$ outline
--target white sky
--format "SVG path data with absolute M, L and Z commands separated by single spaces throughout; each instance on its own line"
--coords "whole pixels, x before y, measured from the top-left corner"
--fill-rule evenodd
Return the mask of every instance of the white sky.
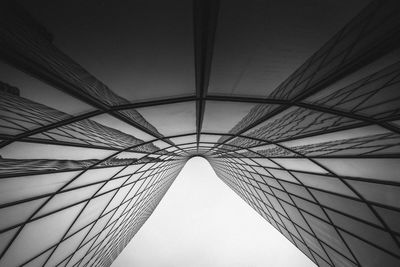
M 124 250 L 114 262 L 112 267 L 126 267 L 130 266 L 141 267 L 223 267 L 251 267 L 266 266 L 271 267 L 290 266 L 303 267 L 316 266 L 312 262 L 218 178 L 210 165 L 205 159 L 197 157 L 191 159 L 183 169 L 155 211 Z

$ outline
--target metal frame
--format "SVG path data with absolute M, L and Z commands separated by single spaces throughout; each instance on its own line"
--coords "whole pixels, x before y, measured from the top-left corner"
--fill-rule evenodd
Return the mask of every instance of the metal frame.
M 140 228 L 156 207 L 187 161 L 194 156 L 201 156 L 208 160 L 221 180 L 230 187 L 254 209 L 319 266 L 365 266 L 364 254 L 380 255 L 379 264 L 400 264 L 400 230 L 394 222 L 400 219 L 399 197 L 400 182 L 390 177 L 368 177 L 367 168 L 356 175 L 346 169 L 342 171 L 330 163 L 336 160 L 366 162 L 400 162 L 400 112 L 394 106 L 400 103 L 400 95 L 391 89 L 400 79 L 400 62 L 389 65 L 359 80 L 320 96 L 316 95 L 341 79 L 397 48 L 400 42 L 400 21 L 396 18 L 400 9 L 395 1 L 373 1 L 268 96 L 262 97 L 208 94 L 208 89 L 212 67 L 213 54 L 220 2 L 194 0 L 193 5 L 195 82 L 193 95 L 129 102 L 118 95 L 52 44 L 48 33 L 44 34 L 42 27 L 26 25 L 25 13 L 12 14 L 19 8 L 9 2 L 0 13 L 4 24 L 0 24 L 0 57 L 9 64 L 92 106 L 94 110 L 73 116 L 20 97 L 4 83 L 0 83 L 0 126 L 12 132 L 0 134 L 0 150 L 20 142 L 109 151 L 108 157 L 71 161 L 48 158 L 42 159 L 0 159 L 0 184 L 5 181 L 13 182 L 28 176 L 32 180 L 54 174 L 71 176 L 56 189 L 10 200 L 0 203 L 0 214 L 7 209 L 16 209 L 37 201 L 41 204 L 29 210 L 29 215 L 0 228 L 0 235 L 11 234 L 0 254 L 0 265 L 33 222 L 56 216 L 67 210 L 78 209 L 77 214 L 65 228 L 61 238 L 55 243 L 28 257 L 17 264 L 24 265 L 41 259 L 41 265 L 90 266 L 108 266 Z M 196 106 L 195 131 L 166 137 L 141 115 L 138 109 L 185 102 L 194 102 Z M 228 132 L 206 132 L 202 128 L 207 101 L 253 103 L 253 109 Z M 145 141 L 96 122 L 90 119 L 101 114 L 108 114 L 153 137 L 152 140 Z M 71 240 L 80 233 L 84 233 L 77 246 L 58 262 L 52 262 L 66 240 Z M 70 194 L 83 189 L 94 189 L 82 199 L 57 204 L 55 199 L 64 194 Z M 106 200 L 99 213 L 84 224 L 85 214 L 95 201 L 102 198 Z M 82 179 L 97 171 L 115 170 L 114 174 L 87 183 Z M 368 127 L 379 128 L 379 133 L 346 136 L 346 131 Z M 173 138 L 195 136 L 195 141 L 174 143 Z M 202 135 L 221 136 L 217 142 L 201 141 Z M 343 134 L 333 140 L 318 141 L 318 137 Z M 117 158 L 124 153 L 134 153 L 141 156 L 125 159 Z M 387 199 L 380 198 L 377 192 L 389 194 Z M 75 79 L 71 79 L 68 69 L 74 69 Z M 161 141 L 168 146 L 160 148 L 154 144 Z M 41 55 L 48 61 L 45 65 L 36 55 Z M 366 251 L 361 251 L 354 241 L 363 245 Z M 24 29 L 32 27 L 32 34 L 25 34 Z M 301 164 L 308 164 L 310 169 L 302 169 Z

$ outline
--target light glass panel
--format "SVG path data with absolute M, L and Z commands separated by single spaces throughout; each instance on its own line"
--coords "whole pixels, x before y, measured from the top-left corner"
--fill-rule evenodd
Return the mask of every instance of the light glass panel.
M 212 101 L 206 101 L 206 104 L 203 122 L 202 130 L 203 132 L 222 133 L 229 132 L 235 125 L 241 121 L 241 119 L 247 115 L 255 104 L 234 102 Z
M 314 159 L 318 162 L 325 166 L 332 171 L 337 174 L 343 176 L 347 176 L 368 178 L 382 180 L 395 181 L 399 181 L 400 169 L 400 159 L 395 159 L 389 158 L 385 159 L 377 158 L 356 159 L 350 158 L 342 158 L 340 159 L 333 158 L 329 159 Z
M 149 141 L 156 138 L 152 136 L 127 123 L 124 122 L 108 114 L 101 114 L 103 115 L 95 116 L 90 119 L 99 123 L 127 134 L 144 141 Z
M 31 143 L 19 142 L 14 142 L 9 145 L 1 149 L 1 153 L 4 158 L 25 159 L 45 159 L 43 158 L 51 159 L 68 160 L 66 159 L 76 160 L 97 159 L 101 159 L 109 156 L 117 152 L 116 151 L 108 150 L 79 147 L 66 146 L 46 144 Z
M 169 147 L 172 145 L 164 141 L 159 140 L 159 141 L 152 142 L 152 144 L 156 146 L 157 148 L 162 149 L 167 148 L 165 147 Z M 158 153 L 162 153 L 165 151 L 157 151 L 159 152 L 155 152 Z
M 80 205 L 79 203 L 85 203 L 89 199 L 94 196 L 99 189 L 102 185 L 101 184 L 93 185 L 81 188 L 75 189 L 71 191 L 59 193 L 49 200 L 43 208 L 36 214 L 34 218 L 53 212 L 57 211 L 68 206 Z
M 372 126 L 361 127 L 353 129 L 343 131 L 339 131 L 331 133 L 322 133 L 319 135 L 307 138 L 297 139 L 292 141 L 288 141 L 280 143 L 282 145 L 288 147 L 292 147 L 309 145 L 338 140 L 345 140 L 353 138 L 364 137 L 373 135 L 389 133 L 389 131 L 379 126 L 375 125 L 370 125 Z
M 171 141 L 178 145 L 181 144 L 185 143 L 189 143 L 196 142 L 196 135 L 190 135 L 188 136 L 178 137 L 174 138 L 170 138 Z
M 362 219 L 379 225 L 380 224 L 378 220 L 369 207 L 365 203 L 347 198 L 311 189 L 312 194 L 315 196 L 319 203 L 328 207 L 338 210 L 342 212 Z
M 141 158 L 145 156 L 143 153 L 139 153 L 135 152 L 123 151 L 125 152 L 118 153 L 115 157 L 115 158 L 122 159 L 130 159 L 132 163 L 135 159 L 137 159 Z
M 15 266 L 20 264 L 53 245 L 60 240 L 62 236 L 75 218 L 83 204 L 73 207 L 32 222 L 26 225 L 18 237 L 13 243 L 9 250 L 5 255 L 2 262 L 5 266 Z M 25 252 L 21 255 L 21 251 Z
M 89 224 L 98 219 L 101 214 L 113 195 L 116 193 L 114 192 L 110 192 L 108 193 L 103 195 L 92 199 L 89 203 L 85 208 L 77 220 L 74 224 L 68 234 L 72 234 Z
M 109 179 L 114 176 L 124 168 L 124 166 L 120 167 L 111 167 L 95 169 L 91 169 L 84 172 L 66 187 L 65 189 L 68 189 L 97 182 Z
M 0 81 L 18 88 L 20 92 L 20 97 L 27 99 L 31 102 L 35 102 L 71 115 L 75 115 L 93 110 L 94 108 L 78 99 L 67 94 L 29 75 L 2 62 L 0 62 Z
M 201 142 L 213 142 L 217 143 L 217 141 L 222 137 L 219 135 L 211 135 L 201 134 L 200 139 Z
M 14 205 L 0 209 L 0 229 L 5 229 L 5 228 L 13 226 L 17 224 L 24 223 L 36 210 L 38 208 L 42 205 L 47 198 L 44 198 L 40 199 Z
M 278 168 L 280 167 L 272 161 L 266 158 L 253 158 L 254 161 L 261 165 L 265 167 L 269 167 Z
M 296 158 L 297 159 L 289 158 L 275 158 L 274 161 L 286 169 L 310 172 L 319 173 L 327 173 L 327 171 L 321 168 L 321 167 L 314 163 L 310 160 L 306 159 L 302 159 Z
M 25 199 L 43 194 L 50 193 L 55 191 L 69 181 L 74 177 L 80 173 L 80 171 L 75 171 L 71 172 L 62 172 L 56 173 L 35 175 L 29 176 L 25 176 L 10 178 L 6 178 L 0 179 L 0 203 L 6 203 L 18 200 Z
M 178 134 L 193 133 L 197 130 L 195 125 L 196 121 L 195 117 L 196 115 L 195 106 L 195 102 L 191 101 L 192 102 L 179 103 L 138 109 L 138 110 L 148 122 L 152 124 L 159 132 L 165 136 L 178 135 Z
M 25 265 L 23 266 L 32 267 L 38 267 L 43 266 L 44 263 L 49 256 L 50 256 L 51 250 L 47 251 L 49 252 L 44 253 L 38 257 L 31 261 Z
M 295 172 L 293 173 L 304 185 L 332 192 L 349 196 L 356 197 L 357 197 L 353 191 L 339 179 L 335 177 L 332 177 L 312 174 Z
M 79 232 L 73 236 L 63 241 L 57 248 L 49 260 L 47 264 L 50 266 L 55 266 L 60 262 L 67 256 L 72 253 L 76 250 L 80 242 L 83 238 L 86 233 L 87 233 L 88 229 Z
M 18 228 L 8 231 L 1 234 L 0 235 L 0 248 L 3 252 L 3 250 L 11 240 L 18 230 Z

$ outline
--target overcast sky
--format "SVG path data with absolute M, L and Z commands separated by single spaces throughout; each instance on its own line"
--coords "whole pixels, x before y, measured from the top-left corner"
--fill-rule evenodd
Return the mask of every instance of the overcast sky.
M 231 267 L 240 266 L 252 267 L 265 266 L 271 267 L 286 266 L 306 267 L 315 266 L 310 260 L 299 251 L 276 230 L 221 181 L 217 177 L 211 167 L 205 159 L 196 157 L 189 161 L 152 215 L 137 234 L 114 262 L 112 267 L 126 267 L 130 266 L 141 267 L 203 267 L 207 266 L 218 267 L 227 266 Z

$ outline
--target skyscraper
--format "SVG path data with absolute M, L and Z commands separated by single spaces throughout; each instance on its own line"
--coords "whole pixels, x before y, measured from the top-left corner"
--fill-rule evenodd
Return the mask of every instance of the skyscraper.
M 2 61 L 0 79 L 0 266 L 109 266 L 151 214 L 188 159 L 197 155 L 207 159 L 221 180 L 233 190 L 318 266 L 400 266 L 400 260 L 400 89 L 400 4 L 396 0 L 364 2 L 360 0 L 340 1 L 169 1 L 118 3 L 92 1 L 56 3 L 41 1 L 2 2 L 0 10 L 0 57 Z

